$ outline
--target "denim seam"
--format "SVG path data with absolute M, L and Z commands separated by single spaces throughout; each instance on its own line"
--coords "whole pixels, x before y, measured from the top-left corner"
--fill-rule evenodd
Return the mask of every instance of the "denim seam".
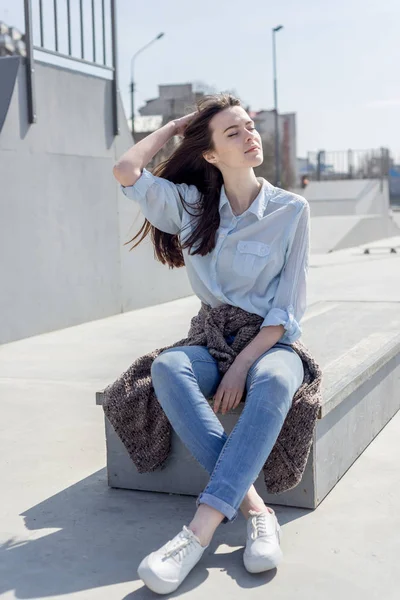
M 190 361 L 193 365 L 195 362 L 199 362 L 211 364 L 215 364 L 215 361 L 206 359 L 196 358 L 194 359 L 193 359 Z
M 215 364 L 214 361 L 205 359 L 193 359 L 191 362 L 192 365 L 197 362 L 209 364 Z M 208 401 L 208 398 L 206 398 L 206 400 L 208 404 L 210 409 L 212 410 L 212 409 Z
M 199 441 L 198 440 L 198 445 L 203 455 L 206 455 L 210 453 L 210 448 L 204 445 Z M 195 454 L 191 452 L 194 457 L 197 461 L 204 469 L 210 476 L 212 471 L 215 467 L 215 464 L 214 466 L 210 472 L 203 462 L 197 458 Z M 212 410 L 211 408 L 210 406 L 210 410 Z M 190 434 L 190 429 L 189 432 Z
M 212 481 L 215 475 L 215 472 L 220 463 L 222 459 L 222 454 L 225 450 L 225 449 L 232 440 L 233 438 L 233 434 L 237 434 L 237 427 L 241 420 L 244 413 L 247 409 L 247 403 L 245 402 L 242 410 L 241 414 L 240 414 L 235 427 L 228 438 L 226 443 L 225 444 L 215 465 L 212 475 L 210 476 L 209 483 Z M 249 388 L 247 392 L 247 396 L 248 396 L 253 387 L 253 382 L 252 382 L 249 387 Z
M 191 364 L 193 364 L 197 362 L 203 363 L 212 364 L 214 365 L 214 361 L 206 359 L 197 358 L 192 360 L 191 359 Z M 207 398 L 206 397 L 206 401 L 208 405 L 209 410 L 214 414 L 215 414 L 210 405 Z M 206 447 L 202 446 L 201 446 L 204 453 L 207 453 L 208 449 Z M 204 469 L 208 472 L 208 471 L 204 465 L 202 465 Z M 198 463 L 202 464 L 199 460 Z M 213 471 L 215 467 L 215 465 L 214 464 Z
M 215 465 L 214 468 L 213 472 L 210 477 L 209 482 L 210 483 L 213 479 L 215 475 L 215 472 L 220 463 L 222 459 L 222 455 L 225 451 L 225 450 L 228 446 L 237 432 L 237 427 L 241 420 L 245 410 L 246 410 L 246 403 L 244 403 L 244 406 L 234 429 L 228 437 L 221 452 Z

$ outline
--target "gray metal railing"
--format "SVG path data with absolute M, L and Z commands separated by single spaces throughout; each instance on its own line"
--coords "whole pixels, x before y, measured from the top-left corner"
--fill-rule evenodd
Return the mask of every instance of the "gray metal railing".
M 26 55 L 27 83 L 27 95 L 28 117 L 28 122 L 32 124 L 37 122 L 36 107 L 35 82 L 34 75 L 33 41 L 32 26 L 32 12 L 30 0 L 24 0 L 25 35 Z
M 105 0 L 101 0 L 101 4 L 96 4 L 101 7 L 101 19 L 102 59 L 100 63 L 97 59 L 98 54 L 95 1 L 91 0 L 91 26 L 92 48 L 92 60 L 89 60 L 85 52 L 84 19 L 84 9 L 83 0 L 79 0 L 80 57 L 73 55 L 72 48 L 71 8 L 70 0 L 66 0 L 67 18 L 67 29 L 68 49 L 67 53 L 60 52 L 59 35 L 59 10 L 58 0 L 53 0 L 54 50 L 46 46 L 44 20 L 43 4 L 42 0 L 38 0 L 39 24 L 39 31 L 40 45 L 33 45 L 33 35 L 32 0 L 24 0 L 26 57 L 28 94 L 28 113 L 29 123 L 36 123 L 37 119 L 35 98 L 34 55 L 35 50 L 86 64 L 92 66 L 96 66 L 112 72 L 112 118 L 114 135 L 118 135 L 120 131 L 118 121 L 118 88 L 116 26 L 116 0 L 109 0 L 110 16 L 111 58 L 112 65 L 107 65 L 106 20 Z
M 307 174 L 309 179 L 321 181 L 326 180 L 351 179 L 374 179 L 387 177 L 391 167 L 393 165 L 393 161 L 387 148 L 378 148 L 380 149 L 362 150 L 330 151 L 309 152 L 307 159 Z

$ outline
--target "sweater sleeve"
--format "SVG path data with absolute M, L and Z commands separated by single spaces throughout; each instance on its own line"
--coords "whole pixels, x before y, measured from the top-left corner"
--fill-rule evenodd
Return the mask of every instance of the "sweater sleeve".
M 285 330 L 279 341 L 290 344 L 297 340 L 302 334 L 300 323 L 302 317 L 306 309 L 306 286 L 309 263 L 310 231 L 310 209 L 308 201 L 302 198 L 299 214 L 294 227 L 295 231 L 290 239 L 285 262 L 271 307 L 260 327 L 283 324 Z
M 175 184 L 166 179 L 153 175 L 151 172 L 144 168 L 141 175 L 134 185 L 128 186 L 119 185 L 122 191 L 126 197 L 138 203 L 143 214 L 150 223 L 161 231 L 172 234 L 176 234 L 180 232 L 182 222 L 183 206 L 181 198 L 189 202 L 195 197 L 198 192 L 197 187 L 184 184 Z

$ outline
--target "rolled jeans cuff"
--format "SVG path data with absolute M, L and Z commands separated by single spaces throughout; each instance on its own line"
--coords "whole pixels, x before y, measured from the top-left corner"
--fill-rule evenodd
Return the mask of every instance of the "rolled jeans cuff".
M 206 504 L 214 508 L 220 512 L 225 515 L 222 523 L 233 522 L 237 517 L 238 511 L 224 501 L 215 496 L 211 494 L 205 493 L 201 493 L 198 497 L 196 501 L 196 505 L 197 507 L 202 503 Z

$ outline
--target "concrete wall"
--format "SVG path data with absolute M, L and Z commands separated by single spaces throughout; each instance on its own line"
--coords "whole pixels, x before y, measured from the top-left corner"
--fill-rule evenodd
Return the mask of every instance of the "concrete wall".
M 114 161 L 132 144 L 121 102 L 119 106 L 120 136 L 113 136 L 111 114 L 111 81 L 101 78 L 37 62 L 35 67 L 37 123 L 29 126 L 27 119 L 25 65 L 21 62 L 9 107 L 0 136 L 0 271 L 1 283 L 0 306 L 0 343 L 7 342 L 187 295 L 191 292 L 185 269 L 170 270 L 155 261 L 151 244 L 145 243 L 131 253 L 123 243 L 139 229 L 144 220 L 136 206 L 124 197 L 112 175 Z M 5 63 L 7 57 L 0 60 L 0 81 Z

